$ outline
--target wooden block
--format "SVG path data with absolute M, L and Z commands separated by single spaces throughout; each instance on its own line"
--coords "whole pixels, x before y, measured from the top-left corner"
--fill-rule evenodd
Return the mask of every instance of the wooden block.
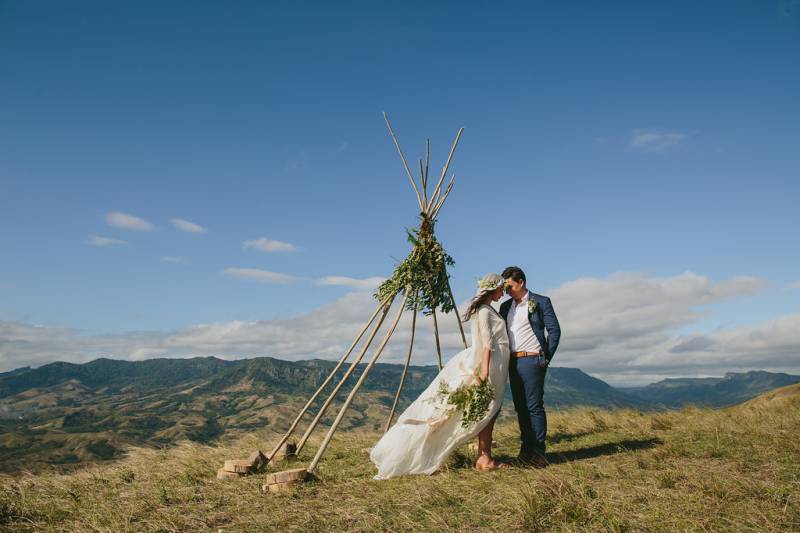
M 276 473 L 280 476 L 270 475 L 266 476 L 268 482 L 262 485 L 262 492 L 267 493 L 278 493 L 287 491 L 303 482 L 315 479 L 315 476 L 304 469 L 297 469 Z M 288 481 L 275 481 L 275 479 L 285 479 Z
M 248 462 L 256 472 L 260 471 L 268 464 L 268 460 L 264 454 L 259 450 L 257 450 L 251 454 L 248 458 Z
M 305 468 L 298 469 L 294 469 L 268 474 L 265 479 L 265 484 L 267 485 L 291 482 L 305 480 L 309 474 Z
M 289 490 L 296 484 L 300 482 L 296 481 L 291 481 L 293 482 L 266 484 L 262 485 L 262 492 L 267 493 L 275 493 L 284 492 Z
M 237 479 L 244 476 L 244 474 L 234 472 L 230 472 L 222 468 L 217 471 L 217 479 L 224 480 L 233 479 Z
M 223 468 L 225 471 L 237 473 L 242 474 L 252 474 L 255 470 L 248 460 L 226 460 Z

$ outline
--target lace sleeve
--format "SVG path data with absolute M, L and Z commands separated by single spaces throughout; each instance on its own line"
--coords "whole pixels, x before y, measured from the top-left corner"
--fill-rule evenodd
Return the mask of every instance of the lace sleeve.
M 478 338 L 481 344 L 481 349 L 488 347 L 491 348 L 491 333 L 490 316 L 491 310 L 483 306 L 478 310 L 477 317 L 477 325 L 479 329 L 478 334 Z

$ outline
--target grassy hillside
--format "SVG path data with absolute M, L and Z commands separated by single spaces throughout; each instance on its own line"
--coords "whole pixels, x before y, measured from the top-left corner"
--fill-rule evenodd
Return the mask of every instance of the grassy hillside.
M 128 447 L 145 445 L 159 447 L 184 440 L 206 443 L 260 429 L 282 431 L 332 370 L 334 363 L 320 360 L 292 362 L 269 358 L 226 361 L 209 357 L 188 359 L 155 359 L 136 362 L 100 359 L 85 364 L 55 363 L 0 376 L 0 471 L 35 470 L 56 466 L 67 469 L 97 461 L 116 460 L 124 456 Z M 645 407 L 647 402 L 620 392 L 603 382 L 576 369 L 554 368 L 548 373 L 548 404 L 554 407 L 580 404 Z M 344 423 L 344 429 L 377 429 L 385 422 L 402 370 L 400 365 L 378 364 L 370 375 Z M 424 390 L 438 371 L 433 366 L 415 366 L 410 369 L 401 404 L 401 409 Z M 359 374 L 358 370 L 338 396 L 341 402 Z
M 12 531 L 43 530 L 61 531 L 190 530 L 257 531 L 489 530 L 532 531 L 574 530 L 629 531 L 798 531 L 800 524 L 800 384 L 768 393 L 737 407 L 718 410 L 693 408 L 663 413 L 644 413 L 634 410 L 575 409 L 552 413 L 549 449 L 554 465 L 544 470 L 517 468 L 486 474 L 474 472 L 466 449 L 453 456 L 446 468 L 433 476 L 413 476 L 380 482 L 370 479 L 374 472 L 365 451 L 379 436 L 371 431 L 339 433 L 319 467 L 319 481 L 305 484 L 286 494 L 264 495 L 259 492 L 262 475 L 231 481 L 216 481 L 214 473 L 224 459 L 244 457 L 256 447 L 266 448 L 273 441 L 259 430 L 217 447 L 188 442 L 167 450 L 138 449 L 117 463 L 92 466 L 70 475 L 56 474 L 6 476 L 0 479 L 0 527 Z M 498 455 L 509 457 L 516 453 L 517 437 L 513 423 L 503 422 L 497 430 Z M 276 464 L 271 469 L 284 469 L 288 465 Z

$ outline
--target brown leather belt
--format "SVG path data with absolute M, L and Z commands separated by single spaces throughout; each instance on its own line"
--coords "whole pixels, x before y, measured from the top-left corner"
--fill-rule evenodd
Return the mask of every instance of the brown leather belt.
M 542 355 L 541 352 L 525 352 L 519 351 L 521 352 L 512 352 L 512 356 L 513 355 L 518 358 L 527 357 L 534 357 Z

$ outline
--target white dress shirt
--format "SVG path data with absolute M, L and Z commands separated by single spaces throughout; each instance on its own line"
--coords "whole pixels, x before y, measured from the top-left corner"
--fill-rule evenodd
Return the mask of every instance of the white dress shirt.
M 526 293 L 518 304 L 512 297 L 512 301 L 507 318 L 507 326 L 511 352 L 537 352 L 541 351 L 541 346 L 531 327 L 528 317 L 528 311 L 529 293 Z

